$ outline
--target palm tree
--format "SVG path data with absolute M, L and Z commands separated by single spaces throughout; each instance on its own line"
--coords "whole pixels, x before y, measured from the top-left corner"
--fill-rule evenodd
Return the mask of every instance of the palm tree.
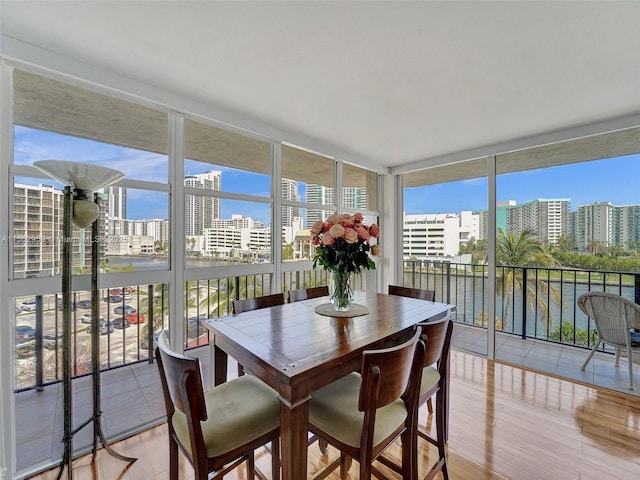
M 502 267 L 502 274 L 497 277 L 496 291 L 503 293 L 503 326 L 508 325 L 508 316 L 510 308 L 516 293 L 526 291 L 527 306 L 534 312 L 537 308 L 541 313 L 542 318 L 550 329 L 551 321 L 549 314 L 549 305 L 544 301 L 548 297 L 556 304 L 564 306 L 564 302 L 559 291 L 543 280 L 526 278 L 528 284 L 524 285 L 524 267 L 532 266 L 541 267 L 554 265 L 555 261 L 547 250 L 536 239 L 536 234 L 529 230 L 525 230 L 516 236 L 513 232 L 505 232 L 499 228 L 496 245 L 496 264 Z M 536 290 L 540 293 L 536 296 Z
M 233 277 L 222 285 L 225 288 L 209 288 L 205 286 L 201 288 L 201 294 L 204 289 L 206 292 L 205 296 L 198 299 L 194 299 L 196 304 L 204 311 L 208 313 L 209 318 L 221 316 L 231 313 L 232 309 L 231 307 L 233 300 L 263 295 L 262 285 L 255 282 L 255 276 L 250 275 L 243 277 Z

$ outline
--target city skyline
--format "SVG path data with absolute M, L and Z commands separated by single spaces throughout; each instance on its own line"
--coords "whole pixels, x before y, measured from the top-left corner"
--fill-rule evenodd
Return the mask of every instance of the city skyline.
M 610 202 L 615 205 L 640 204 L 640 196 L 636 192 L 636 184 L 640 174 L 640 154 L 502 175 L 497 178 L 497 202 L 513 200 L 520 204 L 540 198 L 565 198 L 570 200 L 571 210 L 576 210 L 578 206 L 598 202 Z M 19 165 L 32 165 L 34 161 L 45 159 L 61 159 L 101 164 L 120 170 L 130 179 L 166 183 L 168 178 L 168 161 L 166 156 L 59 134 L 16 126 L 14 142 L 14 162 Z M 423 187 L 404 189 L 404 211 L 409 214 L 434 213 L 455 213 L 487 209 L 487 178 L 480 178 Z M 268 176 L 200 162 L 186 160 L 184 175 L 204 173 L 209 170 L 221 170 L 223 178 L 222 190 L 259 196 L 269 196 L 270 180 Z M 126 210 L 129 219 L 168 218 L 168 197 L 167 193 L 128 189 Z M 270 225 L 268 205 L 224 199 L 221 203 L 221 219 L 238 213 Z M 32 184 L 34 179 L 16 178 L 16 182 Z M 300 194 L 304 195 L 306 185 L 300 184 Z M 49 179 L 39 183 L 52 183 Z

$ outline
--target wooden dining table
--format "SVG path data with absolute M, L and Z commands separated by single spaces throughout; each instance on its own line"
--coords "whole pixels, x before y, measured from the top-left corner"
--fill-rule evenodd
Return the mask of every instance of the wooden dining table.
M 413 329 L 416 323 L 442 318 L 451 306 L 446 304 L 372 292 L 355 292 L 355 304 L 366 307 L 368 313 L 346 319 L 339 311 L 329 316 L 316 313 L 315 307 L 329 302 L 329 297 L 321 297 L 207 320 L 203 323 L 210 332 L 212 384 L 217 385 L 227 380 L 228 355 L 242 364 L 247 372 L 258 377 L 278 392 L 280 403 L 282 479 L 287 480 L 307 479 L 308 413 L 310 396 L 316 390 L 358 369 L 363 351 L 380 347 L 401 338 Z

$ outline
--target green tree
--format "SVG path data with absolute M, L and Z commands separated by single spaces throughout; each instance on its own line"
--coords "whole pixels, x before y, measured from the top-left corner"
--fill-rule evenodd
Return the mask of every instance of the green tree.
M 293 246 L 292 242 L 282 246 L 282 256 L 283 260 L 292 260 L 293 258 Z
M 232 304 L 233 300 L 238 299 L 261 296 L 263 295 L 262 285 L 257 283 L 254 275 L 242 277 L 232 277 L 229 282 L 224 282 L 223 288 L 207 289 L 208 294 L 202 297 L 197 303 L 201 310 L 205 311 L 210 318 L 227 315 L 232 312 Z
M 475 238 L 471 238 L 468 242 L 460 247 L 459 255 L 470 254 L 472 259 L 472 264 L 476 265 L 483 264 L 487 264 L 487 243 L 486 239 L 476 240 Z
M 523 267 L 533 266 L 537 267 L 552 266 L 556 263 L 548 251 L 536 239 L 535 233 L 526 229 L 517 236 L 512 232 L 505 233 L 502 229 L 499 229 L 496 245 L 496 264 L 505 268 L 498 268 L 497 291 L 503 293 L 503 322 L 504 326 L 508 325 L 508 315 L 516 293 L 526 291 L 527 306 L 533 311 L 538 308 L 544 321 L 550 327 L 549 307 L 545 300 L 548 296 L 556 304 L 564 306 L 563 300 L 559 291 L 542 280 L 528 277 L 526 286 L 524 282 Z

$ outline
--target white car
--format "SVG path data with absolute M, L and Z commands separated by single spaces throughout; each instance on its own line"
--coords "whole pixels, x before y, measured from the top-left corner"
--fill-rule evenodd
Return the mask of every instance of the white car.
M 81 322 L 86 324 L 90 324 L 91 322 L 91 318 L 92 318 L 90 313 L 86 313 L 81 316 Z M 100 321 L 104 321 L 105 320 L 103 316 L 100 316 Z
M 35 300 L 32 300 L 28 301 L 23 301 L 20 307 L 22 311 L 33 312 L 36 310 L 36 302 Z

